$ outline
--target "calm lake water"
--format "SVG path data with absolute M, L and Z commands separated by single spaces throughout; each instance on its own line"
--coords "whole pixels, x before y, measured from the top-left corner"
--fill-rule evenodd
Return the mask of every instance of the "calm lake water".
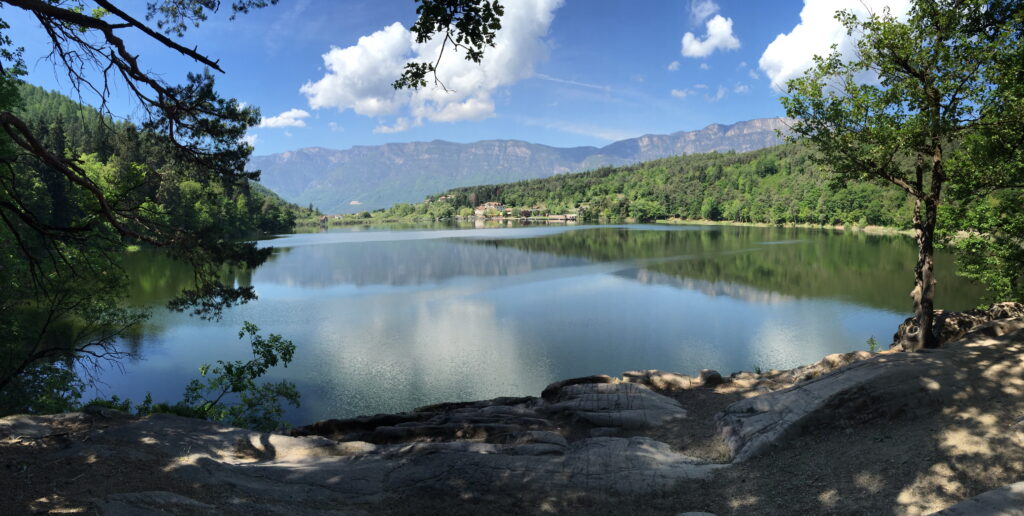
M 207 322 L 161 308 L 168 298 L 190 284 L 191 271 L 152 252 L 133 253 L 125 264 L 134 281 L 132 301 L 155 309 L 152 318 L 138 337 L 127 343 L 140 357 L 103 374 L 101 392 L 141 400 L 150 391 L 156 400 L 175 400 L 203 362 L 247 358 L 248 344 L 236 338 L 243 321 L 253 321 L 265 333 L 278 333 L 294 341 L 298 348 L 292 365 L 269 376 L 296 382 L 302 394 L 302 407 L 289 413 L 288 420 L 299 425 L 319 419 L 406 410 L 431 403 L 537 394 L 551 381 L 576 376 L 640 369 L 660 369 L 692 374 L 705 367 L 727 373 L 755 368 L 787 368 L 814 361 L 829 353 L 866 349 L 869 336 L 887 347 L 898 324 L 908 315 L 915 249 L 912 239 L 805 229 L 632 225 L 408 230 L 355 228 L 286 236 L 262 242 L 277 248 L 268 263 L 234 281 L 254 285 L 260 300 L 228 311 L 221 322 Z M 938 256 L 938 306 L 957 310 L 976 306 L 981 289 L 953 275 L 950 257 Z

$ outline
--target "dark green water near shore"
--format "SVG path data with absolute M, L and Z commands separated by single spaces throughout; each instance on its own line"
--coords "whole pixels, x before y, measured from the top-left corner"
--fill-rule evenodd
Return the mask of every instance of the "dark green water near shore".
M 288 413 L 292 422 L 405 410 L 432 403 L 538 393 L 548 382 L 574 376 L 654 368 L 692 374 L 705 367 L 728 373 L 741 369 L 794 367 L 830 353 L 864 349 L 872 335 L 885 347 L 910 308 L 909 293 L 916 253 L 913 241 L 905 237 L 779 228 L 630 225 L 406 230 L 355 228 L 285 236 L 263 242 L 276 248 L 271 260 L 254 271 L 227 273 L 224 278 L 255 287 L 260 300 L 228 311 L 217 324 L 166 311 L 162 303 L 192 281 L 189 269 L 148 251 L 131 254 L 124 265 L 133 279 L 132 302 L 155 309 L 145 329 L 124 345 L 137 350 L 139 358 L 102 374 L 101 392 L 139 400 L 149 391 L 158 400 L 176 400 L 201 363 L 244 358 L 249 350 L 236 334 L 245 319 L 296 342 L 296 361 L 270 376 L 295 381 L 303 395 L 303 407 Z M 938 256 L 938 306 L 952 310 L 976 306 L 982 290 L 953 274 L 951 258 Z

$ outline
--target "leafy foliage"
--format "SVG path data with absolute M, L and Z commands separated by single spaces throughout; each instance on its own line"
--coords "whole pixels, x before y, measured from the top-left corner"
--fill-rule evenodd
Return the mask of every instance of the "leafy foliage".
M 993 94 L 992 81 L 1000 76 L 999 66 L 1020 55 L 1019 9 L 1014 2 L 990 2 L 986 0 L 915 0 L 906 22 L 899 20 L 886 9 L 860 20 L 850 12 L 839 11 L 836 16 L 857 40 L 855 57 L 846 61 L 835 49 L 831 55 L 815 58 L 815 65 L 804 76 L 789 81 L 783 103 L 789 116 L 795 118 L 794 137 L 802 137 L 820 151 L 817 161 L 844 181 L 861 180 L 893 184 L 901 189 L 914 201 L 914 228 L 918 238 L 919 256 L 912 295 L 918 331 L 905 345 L 911 349 L 938 345 L 933 329 L 934 279 L 933 261 L 938 211 L 946 184 L 961 185 L 968 176 L 954 166 L 969 161 L 971 146 L 960 146 L 988 126 L 1005 124 L 1020 127 L 1019 113 L 998 109 L 999 95 Z M 1021 67 L 1019 59 L 1011 68 Z
M 200 374 L 205 380 L 193 380 L 186 388 L 182 403 L 208 419 L 236 426 L 271 431 L 279 425 L 283 411 L 279 401 L 283 400 L 297 407 L 299 403 L 299 395 L 293 383 L 285 381 L 257 384 L 256 380 L 261 377 L 271 368 L 279 364 L 285 367 L 291 362 L 295 348 L 294 344 L 273 333 L 267 339 L 258 334 L 259 328 L 246 321 L 238 335 L 240 339 L 248 336 L 254 358 L 248 361 L 217 361 L 216 367 L 205 364 L 200 367 Z
M 27 368 L 7 386 L 0 397 L 0 415 L 15 413 L 45 414 L 68 411 L 77 408 L 86 385 L 72 368 L 74 364 L 67 362 L 44 362 L 33 364 Z
M 259 328 L 246 321 L 239 333 L 239 339 L 248 336 L 254 358 L 248 361 L 218 361 L 216 366 L 205 364 L 199 368 L 203 380 L 193 379 L 185 389 L 182 400 L 175 403 L 155 402 L 149 393 L 141 403 L 135 404 L 129 399 L 122 399 L 115 395 L 108 399 L 95 398 L 84 405 L 109 408 L 142 416 L 158 413 L 165 413 L 220 422 L 232 426 L 270 432 L 284 426 L 282 401 L 298 407 L 300 396 L 292 382 L 260 383 L 255 382 L 272 368 L 279 364 L 285 367 L 291 362 L 296 347 L 290 342 L 273 333 L 266 338 L 259 335 Z M 56 411 L 78 408 L 82 405 L 72 403 L 58 406 Z M 79 388 L 75 392 L 80 397 L 81 383 L 71 382 L 70 386 Z
M 446 48 L 449 44 L 456 50 L 464 51 L 466 60 L 479 63 L 487 46 L 494 47 L 494 39 L 501 26 L 500 18 L 504 13 L 504 9 L 497 0 L 415 0 L 421 4 L 417 8 L 418 19 L 409 30 L 416 35 L 416 42 L 421 44 L 430 41 L 437 33 L 444 37 L 437 61 L 433 63 L 415 62 L 407 63 L 402 76 L 392 84 L 395 89 L 423 87 L 427 85 L 426 76 L 432 73 L 435 85 L 445 86 L 437 77 L 437 67 Z
M 943 214 L 943 228 L 940 234 L 956 252 L 958 268 L 962 275 L 978 281 L 987 287 L 989 294 L 988 300 L 994 302 L 1009 300 L 1024 302 L 1024 188 L 1003 189 L 975 202 L 957 202 L 947 207 Z

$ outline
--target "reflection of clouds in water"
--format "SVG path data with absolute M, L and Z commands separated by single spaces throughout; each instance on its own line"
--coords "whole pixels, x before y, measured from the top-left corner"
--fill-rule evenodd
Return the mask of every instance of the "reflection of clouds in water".
M 418 285 L 435 283 L 459 276 L 488 277 L 517 275 L 554 267 L 561 267 L 586 263 L 582 258 L 561 257 L 546 253 L 529 252 L 493 246 L 471 245 L 452 240 L 442 241 L 412 241 L 369 242 L 361 245 L 330 245 L 308 246 L 273 255 L 274 259 L 260 267 L 255 273 L 255 281 L 266 284 L 320 288 L 342 285 Z
M 373 242 L 391 242 L 417 240 L 432 240 L 462 238 L 527 238 L 551 235 L 571 230 L 588 228 L 594 226 L 543 226 L 539 227 L 432 230 L 421 231 L 415 230 L 400 231 L 385 230 L 367 230 L 347 228 L 321 233 L 304 233 L 289 235 L 279 238 L 263 240 L 258 243 L 259 247 L 292 248 L 312 245 L 316 246 L 328 244 L 353 244 Z
M 827 354 L 852 351 L 863 348 L 855 345 L 857 335 L 845 330 L 840 323 L 846 312 L 858 309 L 852 304 L 819 302 L 815 303 L 801 301 L 781 306 L 779 310 L 762 318 L 750 342 L 750 355 L 754 365 L 767 369 L 786 369 L 817 361 Z M 877 324 L 877 312 L 873 312 L 875 320 Z
M 335 398 L 324 402 L 331 406 L 313 411 L 336 414 L 371 407 L 375 411 L 407 410 L 417 406 L 444 401 L 484 399 L 519 393 L 530 393 L 550 378 L 544 358 L 524 353 L 514 326 L 503 325 L 493 304 L 457 296 L 439 300 L 434 296 L 412 295 L 402 308 L 397 306 L 385 296 L 364 297 L 360 305 L 360 324 L 340 328 L 337 320 L 324 322 L 316 331 L 316 339 L 323 343 L 317 350 L 317 365 Z

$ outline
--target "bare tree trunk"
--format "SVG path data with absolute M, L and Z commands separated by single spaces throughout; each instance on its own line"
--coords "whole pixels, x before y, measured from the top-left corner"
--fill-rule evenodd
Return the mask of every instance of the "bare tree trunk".
M 911 295 L 913 299 L 914 316 L 917 322 L 918 331 L 913 341 L 908 343 L 910 352 L 925 348 L 933 348 L 939 345 L 938 338 L 934 331 L 934 302 L 935 290 L 934 267 L 934 237 L 937 214 L 937 204 L 929 198 L 915 200 L 914 225 L 916 230 L 919 255 L 915 270 L 915 285 Z

